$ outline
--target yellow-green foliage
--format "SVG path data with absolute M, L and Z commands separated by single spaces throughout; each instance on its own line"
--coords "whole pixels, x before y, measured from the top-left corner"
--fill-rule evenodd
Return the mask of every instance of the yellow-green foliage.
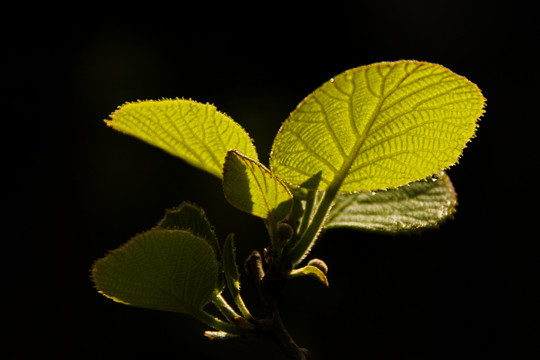
M 477 86 L 466 79 L 439 65 L 413 61 L 399 61 L 391 63 L 378 63 L 349 70 L 328 81 L 303 100 L 282 126 L 274 142 L 270 164 L 272 169 L 279 177 L 292 184 L 300 185 L 316 173 L 321 172 L 321 189 L 325 189 L 332 183 L 340 186 L 340 191 L 375 190 L 397 186 L 421 179 L 445 169 L 456 162 L 466 144 L 475 132 L 477 119 L 482 115 L 485 100 Z

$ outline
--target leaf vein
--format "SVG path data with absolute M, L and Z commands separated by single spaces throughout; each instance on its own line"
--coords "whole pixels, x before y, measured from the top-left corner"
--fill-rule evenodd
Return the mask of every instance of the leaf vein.
M 290 130 L 290 134 L 291 134 L 295 137 L 296 137 L 300 144 L 318 160 L 321 162 L 329 169 L 334 173 L 338 172 L 337 171 L 337 170 L 333 164 L 331 163 L 326 159 L 318 152 L 310 147 L 308 143 L 298 134 L 294 131 Z
M 407 99 L 424 91 L 432 87 L 441 85 L 447 83 L 455 82 L 455 79 L 452 78 L 445 80 L 442 77 L 439 81 L 427 84 L 411 92 L 407 91 L 405 95 L 397 99 L 392 103 L 380 111 L 386 111 L 391 108 L 401 103 Z M 432 73 L 416 79 L 412 82 L 403 86 L 400 90 L 405 90 L 407 87 L 412 86 L 425 79 L 433 77 Z
M 374 128 L 372 134 L 376 134 L 380 129 L 388 127 L 388 125 L 397 120 L 402 118 L 404 116 L 418 111 L 418 107 L 419 107 L 424 103 L 431 101 L 441 96 L 448 95 L 445 93 L 441 94 L 438 94 L 430 98 L 423 101 L 420 101 L 416 104 L 410 109 L 404 112 L 397 114 L 393 117 L 387 120 Z M 421 109 L 422 111 L 435 110 L 440 110 L 440 107 L 445 106 L 446 104 L 441 106 L 438 108 L 427 108 Z M 457 89 L 463 86 L 461 86 L 454 88 Z M 456 103 L 460 102 L 460 100 L 457 100 Z M 450 90 L 453 91 L 454 89 Z
M 332 138 L 332 139 L 336 146 L 342 158 L 345 159 L 347 156 L 341 144 L 340 140 L 339 140 L 330 124 L 328 113 L 327 114 L 326 110 L 320 101 L 315 95 L 314 99 L 321 108 L 321 111 L 323 115 L 323 123 L 329 132 Z
M 189 125 L 189 122 L 184 122 L 185 126 L 196 140 L 198 141 L 210 156 L 212 160 L 216 165 L 218 169 L 220 169 L 222 165 L 222 164 L 217 158 L 215 154 L 210 148 L 204 138 L 201 139 L 196 133 Z M 187 112 L 186 115 L 189 113 L 193 113 L 194 109 L 193 107 L 190 107 Z M 207 114 L 205 114 L 205 120 L 208 120 Z M 208 108 L 206 106 L 205 108 L 205 112 L 206 112 Z M 198 116 L 200 114 L 196 113 L 198 114 L 194 114 L 194 116 Z M 202 129 L 204 129 L 204 126 L 201 126 Z M 204 124 L 204 121 L 201 123 Z
M 338 85 L 336 81 L 332 81 L 331 83 L 333 84 L 335 89 L 337 89 L 337 90 L 348 98 L 349 98 L 353 95 L 354 91 L 354 87 L 353 86 L 353 90 L 349 93 L 344 90 Z M 350 83 L 354 86 L 354 82 L 352 82 Z
M 189 152 L 197 159 L 201 162 L 203 162 L 201 155 L 189 146 L 185 140 L 185 137 L 183 133 L 178 127 L 178 126 L 166 112 L 166 111 L 159 114 L 156 113 L 156 110 L 151 107 L 147 110 L 156 117 L 154 119 L 151 117 L 147 117 L 148 121 L 156 123 L 163 131 L 163 135 L 168 136 L 176 143 L 175 138 L 169 135 L 169 131 L 162 127 L 161 121 L 155 121 L 155 119 L 159 119 L 161 114 L 163 119 L 167 121 L 174 129 L 177 136 L 181 141 L 180 145 L 182 146 Z M 183 117 L 187 114 L 181 114 L 177 109 L 173 108 L 174 113 L 179 115 L 179 119 Z M 173 148 L 175 154 L 177 152 L 175 147 L 171 147 Z
M 426 121 L 413 125 L 399 132 L 392 133 L 386 137 L 382 138 L 371 144 L 367 147 L 361 149 L 358 154 L 359 155 L 368 151 L 376 147 L 406 134 L 415 129 L 420 128 L 424 126 L 429 124 L 441 122 L 441 119 L 436 119 L 432 120 Z M 418 133 L 410 136 L 419 137 L 423 137 L 419 134 Z M 433 139 L 432 137 L 427 136 L 424 138 Z M 372 134 L 373 135 L 376 133 Z
M 372 88 L 371 86 L 371 82 L 369 80 L 368 73 L 369 67 L 368 69 L 364 69 L 363 73 L 365 78 L 366 86 L 368 90 L 374 97 L 379 98 L 381 97 L 381 94 L 377 94 Z
M 140 111 L 136 112 L 137 116 L 131 114 L 131 118 L 138 124 L 138 128 L 144 127 L 148 135 L 152 134 L 151 138 L 158 139 L 167 148 L 169 148 L 169 152 L 174 154 L 178 153 L 177 149 L 178 143 L 177 139 L 170 135 L 168 130 L 164 128 L 162 122 L 155 120 L 161 118 L 156 114 L 154 109 L 148 108 L 147 111 L 155 115 L 155 117 L 151 117 Z M 177 135 L 182 141 L 181 145 L 196 158 L 200 161 L 202 161 L 200 155 L 187 145 L 182 134 L 177 130 Z M 149 123 L 154 124 L 156 128 L 162 129 L 160 132 L 148 125 Z M 139 117 L 147 120 L 146 122 L 139 119 Z M 174 124 L 171 125 L 175 128 Z M 170 123 L 170 119 L 168 119 Z

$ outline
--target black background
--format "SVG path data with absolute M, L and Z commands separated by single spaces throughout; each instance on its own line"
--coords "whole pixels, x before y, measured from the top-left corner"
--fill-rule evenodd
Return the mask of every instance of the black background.
M 315 359 L 361 358 L 368 359 L 534 359 L 539 355 L 538 234 L 538 135 L 538 64 L 537 17 L 530 4 L 517 2 L 455 1 L 368 1 L 246 6 L 226 9 L 220 5 L 134 4 L 118 9 L 96 4 L 65 8 L 38 7 L 5 9 L 3 26 L 2 85 L 2 148 L 4 189 L 2 288 L 4 328 L 9 334 L 1 352 L 14 359 L 32 355 L 74 359 L 213 359 L 281 359 L 281 354 L 272 342 L 210 342 L 201 335 L 206 327 L 187 316 L 133 308 L 114 303 L 95 292 L 88 273 L 93 262 L 134 235 L 152 227 L 166 209 L 188 200 L 204 207 L 221 240 L 230 232 L 236 233 L 239 259 L 244 259 L 251 249 L 265 247 L 265 231 L 261 221 L 238 212 L 224 201 L 218 180 L 155 148 L 107 128 L 102 121 L 120 104 L 133 100 L 183 97 L 213 103 L 242 125 L 255 140 L 261 160 L 266 163 L 274 135 L 285 118 L 305 96 L 329 78 L 349 68 L 380 61 L 415 59 L 439 63 L 478 84 L 489 102 L 475 139 L 470 143 L 458 165 L 449 171 L 459 196 L 459 207 L 454 220 L 422 235 L 389 237 L 337 229 L 324 235 L 312 253 L 329 264 L 330 289 L 306 278 L 290 281 L 281 300 L 284 321 L 298 343 L 311 349 Z M 252 287 L 246 282 L 246 302 L 258 311 Z

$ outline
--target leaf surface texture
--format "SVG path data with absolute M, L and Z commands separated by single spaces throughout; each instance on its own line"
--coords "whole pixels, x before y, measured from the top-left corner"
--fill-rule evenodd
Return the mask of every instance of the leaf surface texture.
M 92 270 L 92 277 L 97 288 L 101 293 L 115 301 L 133 306 L 158 310 L 171 311 L 195 315 L 210 301 L 218 280 L 218 263 L 212 247 L 203 239 L 183 230 L 159 230 L 150 231 L 137 235 L 120 248 L 111 252 L 104 258 L 97 261 Z
M 282 221 L 290 212 L 293 205 L 293 197 L 287 186 L 274 176 L 268 169 L 258 162 L 236 151 L 229 151 L 224 165 L 223 186 L 225 198 L 234 206 L 240 210 L 265 219 L 272 217 L 274 221 Z
M 321 189 L 326 189 L 331 183 L 340 184 L 343 192 L 374 190 L 394 187 L 425 178 L 450 166 L 456 162 L 466 144 L 475 132 L 477 119 L 482 115 L 485 100 L 477 86 L 466 79 L 439 65 L 413 61 L 400 61 L 391 63 L 378 63 L 349 70 L 328 81 L 302 101 L 283 124 L 274 142 L 270 162 L 271 168 L 281 179 L 299 186 L 315 174 L 321 173 Z
M 342 193 L 337 196 L 335 205 L 331 210 L 325 226 L 329 228 L 342 227 L 349 227 L 368 231 L 388 233 L 401 233 L 436 226 L 454 213 L 457 203 L 456 194 L 449 177 L 442 172 L 436 176 L 431 176 L 427 179 L 419 181 L 393 189 L 385 190 L 376 192 Z
M 232 149 L 238 150 L 252 158 L 257 159 L 256 150 L 247 132 L 238 124 L 228 116 L 220 112 L 212 105 L 199 103 L 191 100 L 175 99 L 176 100 L 143 101 L 124 104 L 111 115 L 111 120 L 106 123 L 118 131 L 134 136 L 181 158 L 190 164 L 221 178 L 224 159 L 228 151 Z

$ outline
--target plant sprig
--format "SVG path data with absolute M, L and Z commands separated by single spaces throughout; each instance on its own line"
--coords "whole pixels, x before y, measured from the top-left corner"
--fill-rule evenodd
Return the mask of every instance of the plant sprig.
M 128 103 L 118 108 L 105 123 L 115 129 L 143 140 L 181 158 L 196 167 L 222 179 L 224 196 L 236 208 L 262 219 L 269 233 L 268 247 L 262 252 L 256 248 L 244 264 L 258 288 L 264 312 L 255 315 L 241 296 L 240 273 L 236 258 L 234 236 L 229 235 L 222 246 L 203 210 L 192 204 L 185 203 L 169 211 L 156 227 L 138 235 L 94 264 L 91 275 L 98 291 L 115 301 L 132 306 L 185 313 L 198 319 L 214 330 L 205 333 L 210 338 L 257 337 L 274 339 L 290 359 L 307 359 L 310 352 L 296 345 L 281 321 L 275 298 L 287 279 L 302 276 L 311 276 L 328 287 L 327 267 L 321 259 L 311 259 L 306 265 L 302 265 L 324 229 L 346 226 L 360 230 L 385 233 L 403 233 L 436 226 L 455 212 L 456 195 L 450 180 L 443 170 L 456 163 L 468 141 L 474 136 L 478 120 L 484 111 L 485 99 L 475 84 L 439 65 L 415 61 L 380 62 L 349 70 L 331 79 L 305 98 L 282 125 L 274 141 L 268 167 L 261 163 L 251 139 L 243 128 L 212 105 L 183 99 L 169 99 Z M 218 318 L 207 311 L 208 304 L 214 304 L 223 316 Z M 226 287 L 235 305 L 230 305 L 222 294 Z

